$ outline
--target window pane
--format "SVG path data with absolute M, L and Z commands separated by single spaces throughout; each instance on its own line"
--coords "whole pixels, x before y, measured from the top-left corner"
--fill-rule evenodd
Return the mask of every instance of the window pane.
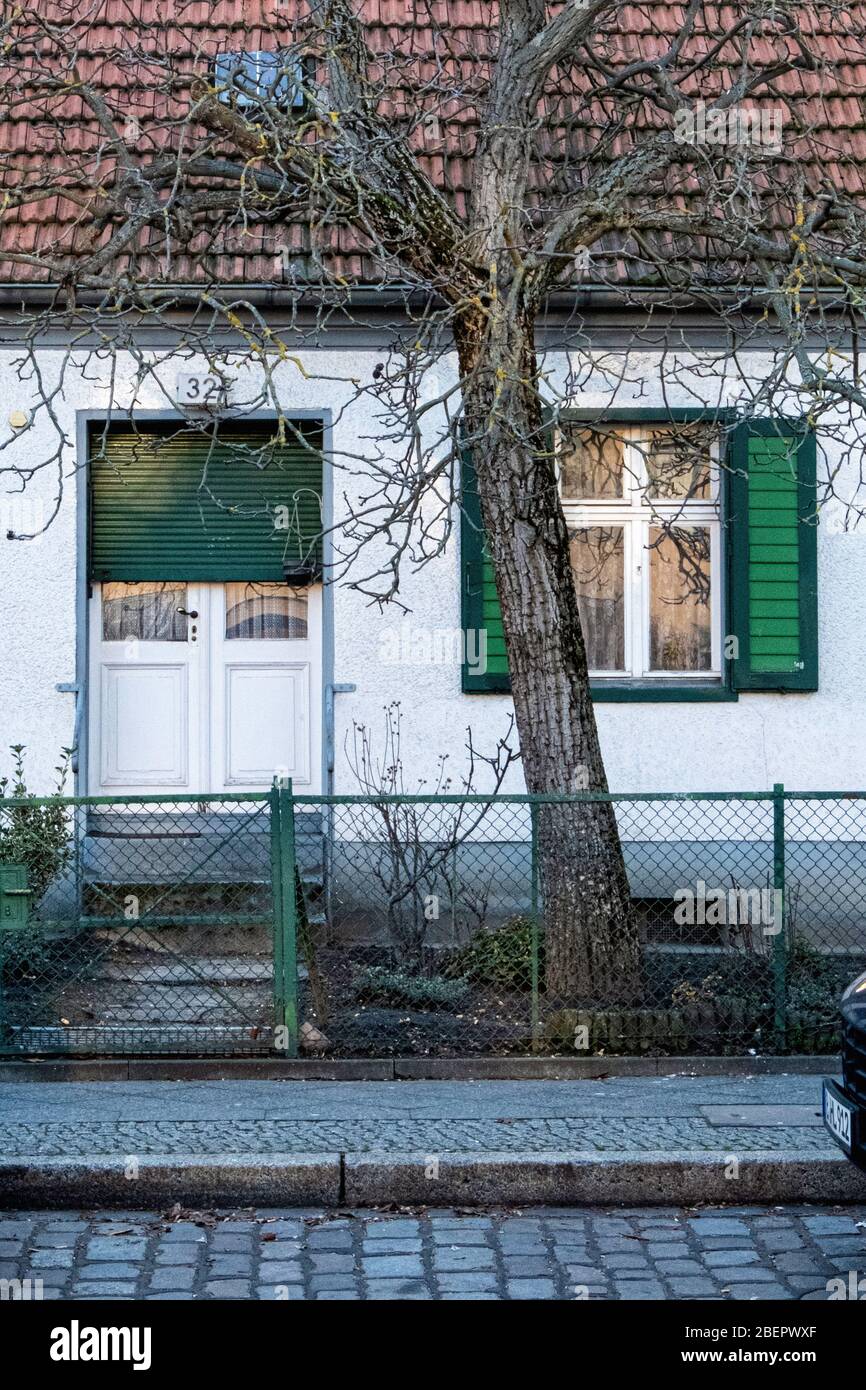
M 232 640 L 301 640 L 307 638 L 307 593 L 301 590 L 292 591 L 285 584 L 251 583 L 227 583 L 226 588 L 226 638 Z
M 187 609 L 187 586 L 181 582 L 121 583 L 113 582 L 102 585 L 102 610 L 103 640 L 108 641 L 127 641 L 131 640 L 185 642 L 188 635 L 188 619 L 178 610 Z
M 700 423 L 673 426 L 651 432 L 648 446 L 644 446 L 649 483 L 648 495 L 654 499 L 708 498 L 710 494 L 710 464 L 718 433 L 713 427 Z
M 241 107 L 253 106 L 262 103 L 273 103 L 284 109 L 291 106 L 298 107 L 303 105 L 303 72 L 300 56 L 290 50 L 244 51 L 217 54 L 214 68 L 216 85 L 220 90 L 220 100 L 232 102 Z
M 624 548 L 622 527 L 589 527 L 576 530 L 571 537 L 571 559 L 578 599 L 578 603 L 590 670 L 605 671 L 624 671 Z
M 650 527 L 650 669 L 661 671 L 706 671 L 712 668 L 710 588 L 710 533 L 707 527 L 673 528 L 668 533 L 657 527 Z
M 623 494 L 623 451 L 622 440 L 609 431 L 565 426 L 562 437 L 562 452 L 560 460 L 563 496 L 572 499 L 603 498 L 621 498 Z

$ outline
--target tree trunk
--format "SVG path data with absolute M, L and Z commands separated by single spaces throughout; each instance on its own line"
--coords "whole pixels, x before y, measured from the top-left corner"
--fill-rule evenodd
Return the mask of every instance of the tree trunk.
M 532 315 L 497 312 L 462 317 L 455 328 L 463 382 L 464 409 L 487 541 L 492 554 L 507 648 L 515 712 L 527 789 L 533 793 L 605 792 L 607 785 L 589 686 L 586 654 L 571 568 L 569 542 L 538 392 Z M 615 816 L 611 803 L 590 801 L 538 807 L 538 850 L 545 933 L 547 995 L 565 1003 L 631 1003 L 640 997 L 640 948 Z

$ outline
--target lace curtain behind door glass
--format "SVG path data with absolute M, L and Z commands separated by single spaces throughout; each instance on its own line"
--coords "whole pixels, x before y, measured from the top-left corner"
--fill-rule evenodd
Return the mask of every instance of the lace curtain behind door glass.
M 305 590 L 291 590 L 285 585 L 274 583 L 226 583 L 226 638 L 230 640 L 305 640 L 308 633 L 307 614 L 308 600 Z

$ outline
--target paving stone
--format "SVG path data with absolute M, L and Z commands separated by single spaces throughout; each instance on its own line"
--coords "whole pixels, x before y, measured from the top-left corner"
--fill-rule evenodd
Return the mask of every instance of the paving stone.
M 427 1284 L 420 1280 L 376 1278 L 367 1279 L 367 1296 L 372 1299 L 403 1300 L 432 1299 L 432 1293 Z
M 803 1249 L 805 1243 L 803 1237 L 793 1230 L 758 1232 L 758 1240 L 761 1248 L 769 1253 L 778 1253 L 798 1251 Z
M 434 1252 L 433 1261 L 435 1270 L 445 1272 L 467 1270 L 480 1270 L 491 1268 L 495 1262 L 494 1252 L 489 1248 L 477 1246 L 454 1249 L 438 1247 Z
M 435 1245 L 464 1246 L 488 1246 L 488 1234 L 486 1230 L 473 1227 L 464 1230 L 459 1228 L 444 1228 L 435 1227 L 432 1234 Z
M 367 1254 L 383 1255 L 388 1254 L 407 1254 L 420 1253 L 422 1249 L 422 1242 L 420 1238 L 396 1238 L 392 1239 L 378 1239 L 374 1240 L 364 1239 L 362 1243 L 362 1253 Z
M 703 1276 L 706 1271 L 700 1262 L 694 1259 L 685 1258 L 673 1260 L 659 1260 L 654 1263 L 658 1272 L 666 1276 L 674 1275 L 679 1276 Z
M 354 1258 L 351 1252 L 323 1252 L 311 1254 L 312 1269 L 319 1274 L 353 1272 L 355 1267 Z
M 727 1268 L 739 1265 L 756 1264 L 760 1258 L 757 1250 L 740 1248 L 721 1251 L 702 1251 L 702 1259 L 707 1267 L 713 1269 L 723 1267 Z
M 88 1241 L 86 1253 L 88 1259 L 124 1261 L 141 1258 L 145 1255 L 146 1243 L 144 1239 L 133 1237 L 119 1237 L 95 1236 Z
M 380 1256 L 363 1256 L 362 1267 L 366 1278 L 412 1278 L 424 1274 L 420 1255 L 402 1254 L 384 1254 Z
M 75 1252 L 73 1248 L 63 1247 L 64 1248 L 35 1249 L 27 1257 L 27 1264 L 34 1270 L 53 1268 L 72 1267 L 75 1261 Z
M 703 1297 L 719 1297 L 719 1286 L 708 1277 L 693 1277 L 671 1277 L 669 1281 L 670 1287 L 674 1297 L 683 1299 Z
M 87 1279 L 128 1279 L 135 1280 L 138 1276 L 141 1267 L 132 1263 L 109 1262 L 105 1263 L 83 1263 L 80 1267 L 80 1275 Z
M 179 1221 L 160 1231 L 160 1215 L 79 1217 L 50 1213 L 11 1213 L 0 1225 L 19 1233 L 6 1237 L 23 1262 L 38 1263 L 28 1274 L 42 1280 L 51 1297 L 133 1300 L 141 1288 L 146 1299 L 242 1299 L 349 1301 L 360 1299 L 405 1300 L 585 1299 L 652 1300 L 661 1298 L 726 1300 L 827 1298 L 830 1277 L 866 1276 L 866 1245 L 854 1222 L 863 1218 L 862 1207 L 824 1214 L 812 1207 L 790 1208 L 774 1217 L 763 1208 L 707 1211 L 698 1216 L 656 1209 L 623 1215 L 593 1208 L 512 1216 L 507 1210 L 463 1218 L 433 1209 L 411 1219 L 361 1211 L 332 1220 L 316 1209 L 282 1215 L 275 1209 L 257 1221 L 236 1215 L 212 1228 Z M 0 1242 L 0 1277 L 21 1277 L 21 1265 Z M 124 1221 L 134 1229 L 111 1236 Z M 643 1239 L 628 1239 L 637 1230 Z
M 617 1254 L 606 1256 L 602 1262 L 604 1268 L 611 1271 L 640 1270 L 646 1270 L 650 1268 L 650 1263 L 646 1256 L 637 1254 Z
M 713 1275 L 721 1285 L 752 1281 L 756 1282 L 763 1281 L 770 1282 L 773 1278 L 772 1271 L 750 1265 L 717 1268 L 713 1270 Z
M 541 1278 L 509 1278 L 506 1282 L 506 1290 L 509 1297 L 513 1299 L 551 1299 L 555 1297 L 555 1286 L 552 1280 Z
M 786 1273 L 817 1274 L 821 1272 L 819 1265 L 809 1251 L 800 1250 L 786 1253 L 776 1254 L 773 1258 L 773 1263 L 780 1272 Z
M 422 1229 L 418 1220 L 398 1219 L 392 1220 L 383 1219 L 377 1220 L 370 1220 L 365 1227 L 365 1237 L 369 1239 L 403 1237 L 418 1237 Z
M 790 1294 L 782 1284 L 770 1282 L 749 1284 L 739 1284 L 730 1290 L 730 1297 L 737 1301 L 748 1300 L 786 1300 L 790 1298 Z
M 253 1246 L 253 1240 L 252 1233 L 242 1234 L 229 1231 L 218 1231 L 213 1234 L 209 1242 L 209 1248 L 216 1252 L 249 1252 Z
M 150 1288 L 154 1290 L 189 1290 L 193 1288 L 196 1277 L 196 1269 L 191 1266 L 164 1266 L 153 1270 L 150 1279 Z
M 73 1284 L 71 1292 L 74 1297 L 114 1297 L 133 1298 L 135 1293 L 135 1282 L 81 1280 Z
M 706 1216 L 697 1218 L 691 1218 L 689 1223 L 694 1234 L 699 1237 L 706 1236 L 748 1236 L 748 1229 L 745 1223 L 732 1217 L 716 1217 Z
M 325 1228 L 310 1231 L 305 1244 L 312 1250 L 330 1250 L 339 1251 L 352 1249 L 353 1241 L 351 1232 L 346 1229 L 329 1229 Z
M 323 1274 L 313 1275 L 310 1280 L 310 1288 L 315 1292 L 322 1290 L 349 1289 L 358 1289 L 358 1280 L 354 1275 L 345 1273 Z
M 169 1245 L 157 1247 L 154 1258 L 157 1265 L 186 1264 L 192 1264 L 198 1261 L 203 1246 L 184 1242 L 173 1242 Z
M 260 1280 L 272 1283 L 290 1283 L 302 1281 L 303 1276 L 301 1263 L 297 1262 L 271 1262 L 260 1267 L 259 1274 Z
M 852 1218 L 848 1216 L 830 1215 L 808 1215 L 803 1218 L 803 1223 L 812 1236 L 818 1236 L 855 1233 Z
M 506 1255 L 504 1259 L 505 1272 L 508 1279 L 527 1277 L 549 1277 L 550 1271 L 550 1261 L 545 1257 L 517 1256 Z

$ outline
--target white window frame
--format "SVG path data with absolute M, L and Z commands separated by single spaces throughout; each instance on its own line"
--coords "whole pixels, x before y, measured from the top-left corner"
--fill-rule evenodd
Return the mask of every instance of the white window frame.
M 647 495 L 648 480 L 645 456 L 653 433 L 666 428 L 666 421 L 619 423 L 573 419 L 568 422 L 573 429 L 607 429 L 622 441 L 623 461 L 622 498 L 575 499 L 561 496 L 568 532 L 587 527 L 623 528 L 623 605 L 625 670 L 590 670 L 592 680 L 612 684 L 671 685 L 720 683 L 722 675 L 722 622 L 723 576 L 720 506 L 720 474 L 718 445 L 712 450 L 709 495 L 705 498 L 650 499 Z M 650 668 L 650 592 L 651 558 L 649 535 L 650 527 L 668 522 L 680 529 L 707 527 L 710 539 L 710 607 L 711 669 L 699 671 L 654 670 Z M 561 456 L 563 440 L 561 432 L 558 439 L 557 460 Z M 669 421 L 668 427 L 686 426 L 688 422 Z

